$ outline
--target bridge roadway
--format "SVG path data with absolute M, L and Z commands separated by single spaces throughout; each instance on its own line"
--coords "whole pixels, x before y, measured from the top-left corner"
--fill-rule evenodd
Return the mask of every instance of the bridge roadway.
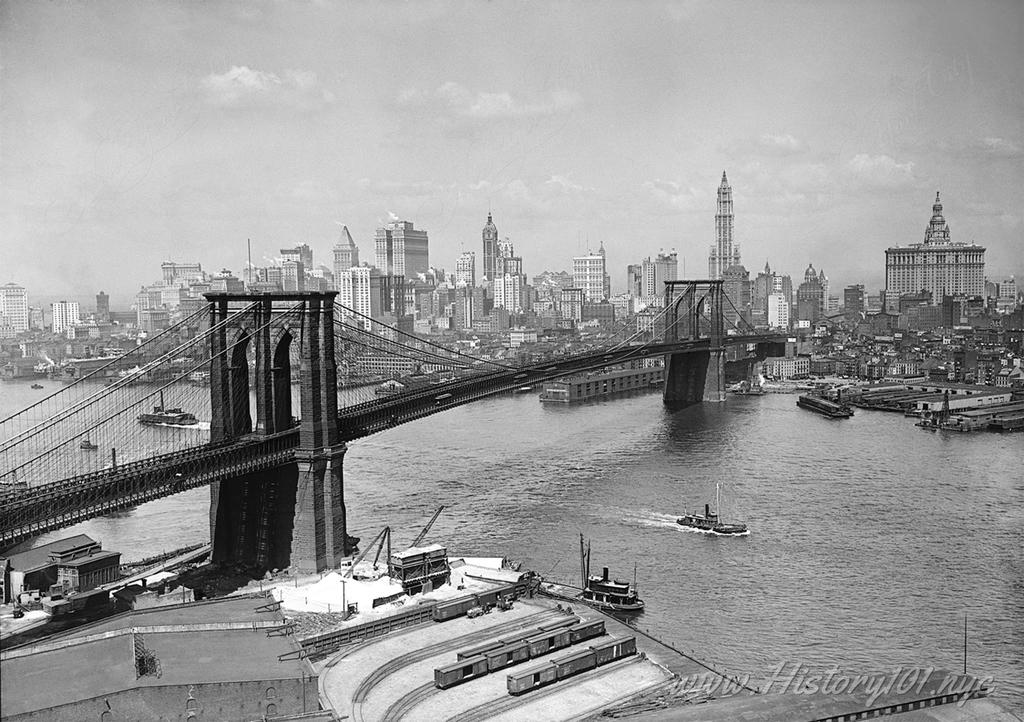
M 234 441 L 189 448 L 38 486 L 9 488 L 0 493 L 0 551 L 38 535 L 139 504 L 240 475 L 273 468 L 292 462 L 300 440 L 297 428 L 270 435 L 249 435 Z M 547 360 L 527 366 L 497 370 L 343 408 L 338 417 L 340 440 L 347 442 L 484 398 L 567 375 L 627 361 L 668 354 L 709 351 L 709 342 L 705 340 L 631 346 Z M 729 343 L 744 343 L 767 340 L 762 336 L 729 337 Z

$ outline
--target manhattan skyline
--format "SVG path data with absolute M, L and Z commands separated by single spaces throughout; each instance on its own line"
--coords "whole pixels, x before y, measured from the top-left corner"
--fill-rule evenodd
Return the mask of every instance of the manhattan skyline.
M 316 263 L 327 265 L 342 222 L 349 228 L 364 257 L 371 257 L 374 231 L 393 214 L 430 233 L 430 264 L 452 272 L 461 251 L 480 252 L 480 231 L 490 208 L 502 238 L 510 235 L 529 275 L 571 268 L 571 258 L 604 244 L 614 291 L 623 290 L 626 265 L 674 247 L 688 276 L 702 276 L 715 235 L 716 188 L 724 170 L 734 191 L 736 242 L 752 275 L 767 261 L 794 277 L 809 263 L 826 270 L 835 287 L 864 282 L 872 292 L 884 286 L 885 248 L 921 242 L 936 189 L 941 191 L 953 241 L 985 245 L 987 276 L 1024 275 L 1024 159 L 1021 32 L 1024 8 L 1008 1 L 958 6 L 919 2 L 750 5 L 737 3 L 537 4 L 526 14 L 509 5 L 448 2 L 370 6 L 347 3 L 211 4 L 103 2 L 67 5 L 8 2 L 0 6 L 0 41 L 6 49 L 0 80 L 0 162 L 1 282 L 15 281 L 36 294 L 88 295 L 102 288 L 121 300 L 151 280 L 161 261 L 196 261 L 241 275 L 247 237 L 252 239 L 254 262 L 301 242 L 314 247 Z

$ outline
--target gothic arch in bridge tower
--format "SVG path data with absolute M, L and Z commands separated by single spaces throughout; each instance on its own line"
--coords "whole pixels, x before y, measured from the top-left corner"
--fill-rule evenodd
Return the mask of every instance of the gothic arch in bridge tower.
M 249 329 L 243 327 L 238 331 L 229 347 L 230 360 L 229 365 L 230 382 L 231 426 L 234 437 L 250 433 L 253 427 L 250 405 L 249 352 L 252 336 Z
M 291 346 L 293 338 L 290 328 L 285 327 L 273 345 L 272 372 L 272 399 L 273 427 L 277 432 L 291 427 L 292 423 L 291 360 Z

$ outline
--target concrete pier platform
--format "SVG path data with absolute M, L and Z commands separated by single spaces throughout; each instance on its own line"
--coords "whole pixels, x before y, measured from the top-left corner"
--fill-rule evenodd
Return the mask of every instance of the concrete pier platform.
M 336 713 L 358 721 L 401 719 L 447 719 L 558 720 L 590 715 L 671 681 L 678 675 L 708 673 L 708 669 L 617 620 L 584 605 L 566 605 L 550 598 L 519 599 L 512 610 L 418 626 L 345 649 L 327 660 L 319 667 L 321 702 Z M 514 698 L 506 692 L 507 669 L 442 690 L 434 687 L 434 669 L 457 661 L 455 651 L 521 630 L 526 630 L 567 616 L 566 606 L 572 606 L 572 614 L 585 621 L 604 619 L 607 636 L 636 636 L 639 654 Z M 519 666 L 523 667 L 537 663 L 533 659 Z

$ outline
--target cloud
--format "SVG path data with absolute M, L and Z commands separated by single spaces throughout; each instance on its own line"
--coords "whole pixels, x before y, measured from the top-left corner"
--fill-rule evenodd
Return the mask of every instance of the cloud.
M 788 134 L 783 135 L 763 134 L 757 140 L 758 147 L 771 154 L 788 155 L 804 152 L 806 148 L 805 144 L 801 141 Z
M 456 82 L 448 81 L 432 91 L 409 89 L 402 91 L 397 98 L 398 104 L 407 107 L 424 107 L 445 112 L 455 117 L 477 120 L 485 120 L 530 117 L 550 115 L 566 112 L 579 105 L 582 99 L 578 93 L 564 90 L 551 91 L 529 100 L 518 99 L 508 92 L 475 92 Z
M 565 192 L 576 192 L 593 191 L 595 188 L 588 188 L 576 183 L 565 176 L 556 174 L 551 176 L 545 183 L 546 186 Z
M 805 153 L 808 149 L 805 142 L 789 134 L 778 134 L 764 133 L 754 138 L 735 139 L 722 147 L 724 151 L 735 156 L 747 156 L 751 155 L 766 156 L 790 156 Z
M 693 187 L 685 187 L 678 182 L 659 179 L 643 182 L 642 187 L 647 193 L 652 198 L 660 205 L 679 211 L 693 211 L 705 208 L 711 202 L 708 193 L 699 191 Z
M 997 137 L 987 137 L 978 140 L 970 146 L 971 149 L 978 153 L 1003 158 L 1019 158 L 1024 156 L 1024 150 L 1021 145 L 1013 141 Z
M 399 181 L 372 179 L 364 177 L 357 181 L 357 186 L 362 190 L 373 196 L 382 196 L 416 198 L 438 196 L 453 190 L 453 185 L 446 186 L 442 184 L 426 181 Z
M 302 110 L 315 110 L 334 103 L 334 95 L 322 87 L 315 72 L 300 70 L 285 70 L 282 75 L 252 69 L 246 66 L 233 66 L 222 74 L 215 73 L 202 78 L 201 85 L 208 102 L 216 106 L 228 108 L 279 107 Z
M 847 171 L 855 182 L 867 187 L 886 188 L 893 188 L 911 185 L 915 179 L 913 168 L 913 162 L 900 163 L 888 155 L 873 156 L 865 154 L 858 154 L 849 160 L 847 164 Z

